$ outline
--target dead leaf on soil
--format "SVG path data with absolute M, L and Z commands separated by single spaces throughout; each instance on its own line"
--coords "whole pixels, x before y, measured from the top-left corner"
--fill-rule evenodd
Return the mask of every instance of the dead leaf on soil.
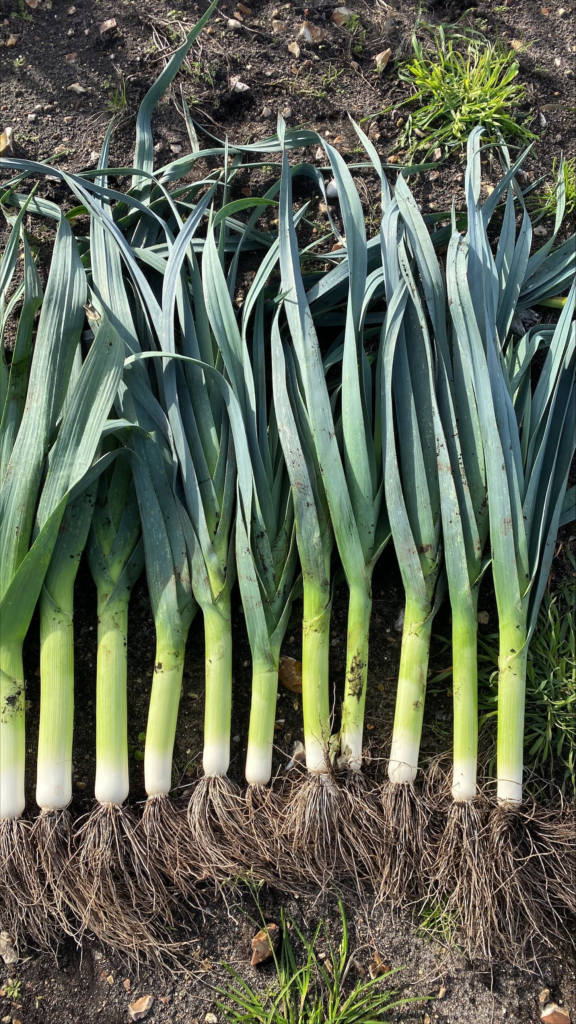
M 391 968 L 387 965 L 384 962 L 377 951 L 375 949 L 373 959 L 369 966 L 369 972 L 371 979 L 388 974 L 390 972 Z
M 289 691 L 295 693 L 302 693 L 302 662 L 287 656 L 281 656 L 279 663 L 279 679 L 281 684 Z
M 288 51 L 292 54 L 297 58 L 300 56 L 300 48 L 299 44 L 295 41 L 288 43 Z
M 272 922 L 266 924 L 266 929 L 260 930 L 251 941 L 252 951 L 251 966 L 255 966 L 271 958 L 279 948 L 281 933 L 277 924 Z
M 387 65 L 389 61 L 392 56 L 392 50 L 388 48 L 376 55 L 374 59 L 376 64 L 377 71 L 383 71 Z
M 111 18 L 106 20 L 101 23 L 99 28 L 99 32 L 101 36 L 112 30 L 116 29 L 117 23 L 115 18 Z
M 0 931 L 0 955 L 6 965 L 8 965 L 18 962 L 18 955 L 14 945 L 14 942 L 9 933 L 5 931 Z M 2 151 L 0 148 L 0 154 Z
M 346 23 L 354 14 L 352 10 L 344 6 L 334 9 L 331 20 L 336 26 L 340 27 Z
M 299 38 L 303 38 L 307 43 L 316 44 L 322 41 L 325 37 L 325 33 L 323 28 L 308 21 L 304 21 L 298 34 Z
M 0 157 L 2 157 L 10 154 L 14 154 L 15 150 L 14 148 L 13 131 L 12 127 L 7 127 L 0 135 Z M 6 935 L 8 933 L 1 933 L 2 935 Z M 0 944 L 1 942 L 1 935 L 0 937 Z
M 447 990 L 447 988 L 443 983 L 440 987 L 436 998 L 440 1000 L 443 999 L 446 994 Z
M 543 1009 L 540 1020 L 549 1024 L 570 1024 L 570 1013 L 554 1003 L 550 1003 Z
M 9 36 L 6 42 L 6 47 L 12 47 L 16 46 L 20 38 L 21 35 L 12 33 Z
M 151 1009 L 154 1003 L 154 995 L 146 995 L 141 997 L 132 1004 L 129 1004 L 128 1008 L 132 1020 L 137 1021 L 143 1019 Z
M 78 95 L 83 95 L 87 90 L 78 83 L 74 83 L 67 87 L 67 91 L 71 91 Z

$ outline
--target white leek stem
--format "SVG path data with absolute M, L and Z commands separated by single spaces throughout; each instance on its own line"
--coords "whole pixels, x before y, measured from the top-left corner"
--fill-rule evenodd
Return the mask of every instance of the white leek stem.
M 127 734 L 127 628 L 129 595 L 124 594 L 112 604 L 104 601 L 98 616 L 97 694 L 96 705 L 96 768 L 95 797 L 101 803 L 111 803 L 121 805 L 127 798 L 129 791 Z
M 22 655 L 22 644 L 18 642 L 3 642 L 0 646 L 0 820 L 17 818 L 23 813 L 25 806 L 25 694 Z
M 231 700 L 232 682 L 232 644 L 230 610 L 230 599 L 228 595 L 216 606 L 204 606 L 205 654 L 205 702 L 203 768 L 206 776 L 226 775 L 230 760 Z
M 331 610 L 329 588 L 315 585 L 305 580 L 303 598 L 302 671 L 302 694 L 306 764 L 308 771 L 319 773 L 328 771 L 327 752 L 330 734 L 329 673 L 329 635 Z
M 72 579 L 65 605 L 61 595 L 59 606 L 44 590 L 40 602 L 40 635 L 41 641 L 40 656 L 41 708 L 37 764 L 36 800 L 41 810 L 57 810 L 66 808 L 72 799 L 72 751 L 74 708 L 74 656 L 73 595 L 74 583 Z
M 417 775 L 426 688 L 432 618 L 429 607 L 422 609 L 407 598 L 406 604 L 394 724 L 388 772 L 391 783 L 412 783 Z
M 360 771 L 362 766 L 363 730 L 368 667 L 368 651 L 369 629 L 372 601 L 370 589 L 361 587 L 351 587 L 349 602 L 347 640 L 347 659 L 345 693 L 342 711 L 341 736 L 341 761 L 349 770 Z
M 525 706 L 526 670 L 528 647 L 526 640 L 526 631 L 523 624 L 513 621 L 500 626 L 498 693 L 497 768 L 497 799 L 500 804 L 518 805 L 522 802 L 523 792 L 524 725 Z
M 454 754 L 452 794 L 454 800 L 460 802 L 473 800 L 476 795 L 477 779 L 478 726 L 477 675 L 477 602 L 474 591 L 472 602 L 463 602 L 463 608 L 459 609 L 453 604 L 453 626 L 452 630 L 453 650 L 453 740 Z
M 254 662 L 253 667 L 250 721 L 245 776 L 248 783 L 252 785 L 266 785 L 270 780 L 272 769 L 272 761 L 278 682 L 278 669 L 266 663 Z
M 145 784 L 146 791 L 149 797 L 169 793 L 172 786 L 172 763 L 184 663 L 184 645 L 178 650 L 168 650 L 164 644 L 159 644 L 157 648 L 146 735 L 144 766 Z

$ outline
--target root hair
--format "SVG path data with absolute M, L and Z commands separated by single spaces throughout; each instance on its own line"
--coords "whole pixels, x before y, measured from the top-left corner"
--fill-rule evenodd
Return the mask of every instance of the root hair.
M 51 950 L 57 945 L 58 932 L 47 901 L 38 856 L 32 836 L 32 826 L 23 818 L 0 820 L 0 916 L 3 930 L 7 931 L 17 946 L 28 940 L 41 950 Z
M 407 904 L 424 895 L 425 891 L 425 879 L 428 873 L 430 858 L 430 835 L 431 813 L 424 799 L 411 783 L 393 783 L 387 780 L 382 787 L 381 798 L 385 826 L 383 832 L 382 869 L 378 893 L 379 899 L 395 905 Z
M 245 805 L 238 786 L 226 776 L 204 776 L 198 782 L 190 799 L 187 814 L 194 849 L 198 857 L 202 877 L 221 881 L 245 872 L 243 853 L 246 844 Z

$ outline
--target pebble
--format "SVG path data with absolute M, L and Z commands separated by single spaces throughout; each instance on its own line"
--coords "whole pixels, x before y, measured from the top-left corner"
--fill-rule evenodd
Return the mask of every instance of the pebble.
M 228 28 L 233 31 L 241 31 L 243 27 L 241 23 L 236 19 L 232 18 L 228 20 Z
M 182 148 L 184 148 L 179 144 L 171 144 L 170 146 L 170 150 L 173 154 L 177 155 L 182 152 Z
M 249 87 L 246 83 L 242 82 L 239 75 L 231 76 L 230 83 L 231 91 L 241 93 L 249 91 Z
M 304 21 L 298 34 L 300 38 L 303 38 L 307 43 L 316 44 L 322 41 L 325 36 L 324 30 L 320 27 L 309 21 Z
M 300 56 L 300 48 L 299 44 L 295 41 L 288 43 L 288 51 L 297 58 Z
M 115 18 L 111 18 L 106 20 L 101 23 L 99 28 L 99 32 L 101 36 L 117 28 L 117 23 Z
M 376 55 L 374 59 L 376 64 L 377 71 L 383 71 L 387 65 L 389 61 L 392 56 L 392 50 L 388 48 Z
M 273 33 L 278 34 L 284 34 L 287 30 L 288 26 L 285 22 L 278 19 L 272 19 L 272 27 Z
M 12 47 L 16 46 L 20 38 L 20 34 L 10 34 L 6 42 L 6 47 Z
M 345 22 L 353 16 L 354 12 L 346 7 L 338 7 L 333 10 L 331 19 L 334 24 L 339 27 L 345 24 Z
M 73 63 L 77 62 L 78 58 L 78 54 L 75 52 L 70 52 L 72 53 L 67 54 L 65 58 L 66 62 L 69 63 Z
M 27 114 L 27 118 L 28 122 L 32 123 L 36 121 L 37 119 L 37 114 L 33 113 Z
M 75 93 L 78 95 L 84 94 L 87 90 L 78 83 L 74 83 L 67 87 L 66 91 L 70 91 Z
M 272 111 L 270 107 L 266 105 L 263 109 L 262 111 L 262 115 L 261 116 L 266 119 L 268 119 L 273 116 L 272 115 Z
M 543 1008 L 540 1020 L 546 1024 L 570 1024 L 570 1014 L 565 1010 L 561 1008 L 555 1003 L 551 1003 Z
M 274 922 L 266 923 L 266 928 L 259 931 L 251 941 L 252 951 L 251 966 L 255 966 L 270 959 L 279 947 L 281 936 L 280 928 Z
M 18 960 L 18 955 L 15 948 L 13 939 L 9 933 L 5 931 L 0 931 L 0 956 L 6 965 L 15 964 Z

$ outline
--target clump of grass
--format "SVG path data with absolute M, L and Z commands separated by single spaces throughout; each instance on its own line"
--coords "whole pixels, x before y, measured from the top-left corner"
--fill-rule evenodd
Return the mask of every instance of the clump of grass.
M 554 596 L 545 594 L 536 631 L 531 643 L 528 657 L 524 743 L 526 768 L 539 775 L 545 774 L 560 783 L 563 790 L 576 791 L 576 635 L 574 627 L 574 611 L 576 592 L 573 582 L 565 582 Z M 497 715 L 497 681 L 498 637 L 489 636 L 480 641 L 481 649 L 479 669 L 479 703 L 484 722 Z
M 555 157 L 552 168 L 552 181 L 545 187 L 543 195 L 539 197 L 541 213 L 543 217 L 554 217 L 556 214 L 559 189 L 563 181 L 566 202 L 565 213 L 571 217 L 576 211 L 576 158 L 557 160 Z
M 280 953 L 274 955 L 278 983 L 262 992 L 255 991 L 231 966 L 223 964 L 235 983 L 229 987 L 216 990 L 226 1001 L 218 1001 L 216 1005 L 229 1024 L 358 1024 L 362 1021 L 375 1023 L 389 1019 L 388 1012 L 395 1007 L 422 1000 L 422 998 L 394 999 L 397 993 L 391 990 L 381 991 L 382 978 L 378 976 L 368 981 L 359 980 L 353 988 L 345 983 L 354 960 L 349 955 L 348 929 L 343 904 L 339 901 L 342 935 L 338 948 L 334 947 L 328 936 L 325 922 L 320 922 L 311 939 L 307 939 L 289 916 L 281 912 L 282 942 Z M 291 932 L 296 935 L 305 952 L 305 961 L 299 968 L 295 950 L 290 937 Z M 322 954 L 316 949 L 320 938 L 326 948 Z M 387 978 L 397 971 L 389 971 Z
M 513 52 L 505 50 L 498 44 L 487 43 L 475 38 L 459 37 L 460 42 L 448 37 L 441 25 L 433 31 L 432 46 L 425 49 L 415 33 L 413 37 L 413 57 L 399 67 L 399 77 L 413 88 L 414 94 L 400 106 L 417 105 L 407 118 L 400 140 L 401 145 L 407 147 L 409 156 L 423 150 L 426 157 L 438 146 L 446 152 L 463 146 L 471 129 L 482 123 L 487 138 L 495 138 L 499 132 L 506 139 L 524 143 L 536 137 L 518 117 L 517 109 L 526 96 L 526 85 L 517 81 L 519 66 Z

